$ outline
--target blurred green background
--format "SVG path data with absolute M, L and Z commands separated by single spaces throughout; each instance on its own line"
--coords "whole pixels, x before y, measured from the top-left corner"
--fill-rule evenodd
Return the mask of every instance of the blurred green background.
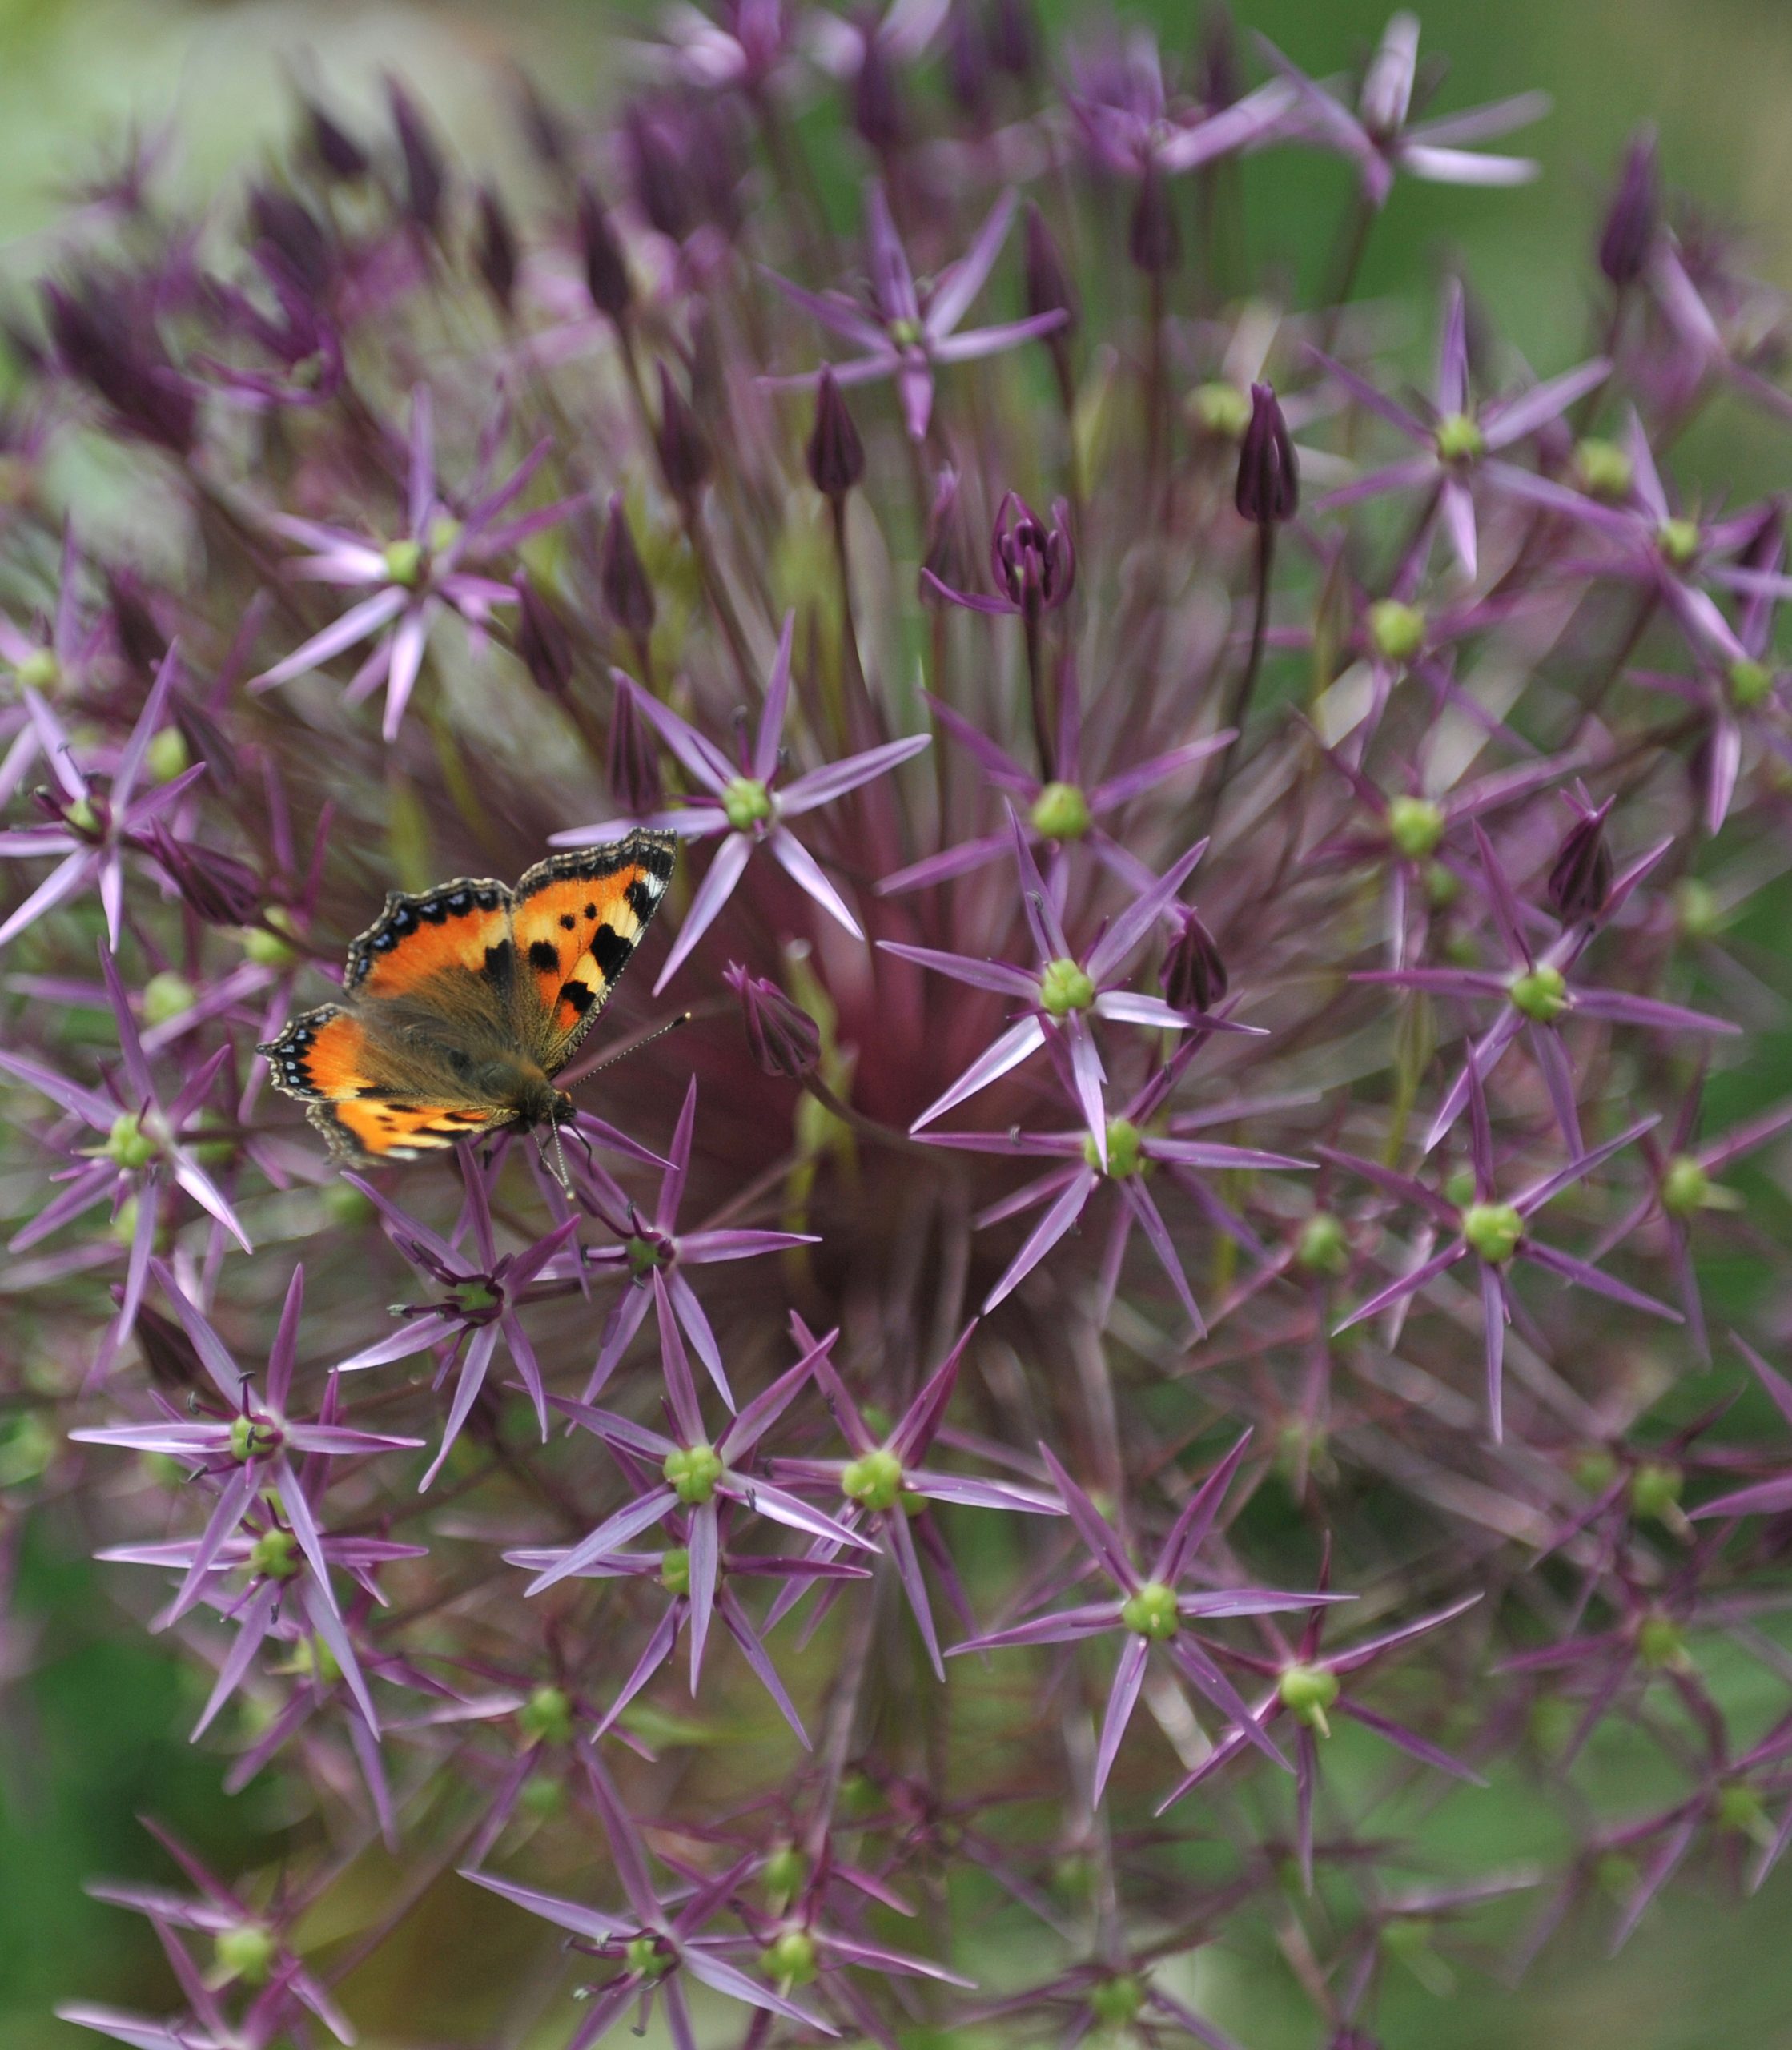
M 651 10 L 600 0 L 512 0 L 487 6 L 291 0 L 0 0 L 0 277 L 18 289 L 52 254 L 45 237 L 76 183 L 120 154 L 130 131 L 168 131 L 173 188 L 199 207 L 228 199 L 231 171 L 285 133 L 295 79 L 352 118 L 377 107 L 383 73 L 402 74 L 465 163 L 512 151 L 502 76 L 520 62 L 569 105 L 596 104 L 617 88 L 614 31 Z M 1401 186 L 1372 243 L 1364 289 L 1424 300 L 1443 260 L 1459 255 L 1502 328 L 1546 373 L 1576 359 L 1589 328 L 1589 251 L 1609 167 L 1638 119 L 1657 123 L 1670 181 L 1749 228 L 1756 268 L 1776 284 L 1792 284 L 1792 3 L 1774 0 L 1442 0 L 1423 10 L 1426 47 L 1452 59 L 1440 110 L 1542 85 L 1555 96 L 1555 115 L 1515 144 L 1543 159 L 1545 178 L 1515 195 Z M 171 1992 L 141 1924 L 83 1899 L 84 1875 L 162 1873 L 131 1816 L 147 1807 L 227 1867 L 272 1818 L 266 1793 L 223 1802 L 214 1762 L 187 1747 L 192 1682 L 150 1642 L 106 1626 L 105 1580 L 40 1540 L 24 1564 L 22 1628 L 0 1660 L 0 2047 L 56 2050 L 95 2040 L 47 2019 L 52 2001 L 76 1994 L 159 2009 Z M 1575 1942 L 1557 1944 L 1520 1992 L 1465 1972 L 1443 2000 L 1394 1970 L 1385 2013 L 1389 2050 L 1730 2050 L 1792 2045 L 1792 1868 L 1743 1907 L 1690 1883 L 1613 1964 Z M 1324 259 L 1346 189 L 1337 165 L 1291 152 L 1253 189 L 1254 240 L 1310 275 Z M 1200 1996 L 1251 2050 L 1302 2050 L 1312 2039 L 1284 1977 L 1265 1962 L 1219 1956 L 1200 1966 Z M 1235 11 L 1314 71 L 1340 66 L 1380 30 L 1381 0 L 1240 0 Z M 1719 411 L 1690 452 L 1705 475 L 1742 492 L 1784 484 L 1790 450 L 1784 431 Z M 421 1948 L 392 1950 L 445 1992 L 496 1960 L 468 1897 L 432 1919 Z M 1537 1789 L 1516 1786 L 1490 1797 L 1477 1824 L 1516 1858 L 1534 1848 Z M 1193 0 L 1141 0 L 1125 10 L 1184 43 L 1198 18 Z M 370 2004 L 390 2031 L 376 2045 L 414 2044 L 401 1988 L 380 1988 Z M 1083 0 L 1041 8 L 1059 23 L 1093 18 Z M 564 2011 L 541 2040 L 557 2044 L 570 2026 Z M 1735 1686 L 1760 1693 L 1758 1669 Z

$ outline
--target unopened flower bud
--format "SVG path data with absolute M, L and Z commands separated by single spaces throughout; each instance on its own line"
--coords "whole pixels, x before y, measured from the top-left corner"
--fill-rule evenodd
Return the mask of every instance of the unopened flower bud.
M 307 142 L 308 154 L 330 177 L 344 183 L 352 183 L 364 178 L 370 167 L 368 155 L 360 145 L 335 119 L 315 103 L 306 103 Z
M 766 1074 L 798 1080 L 813 1073 L 819 1064 L 821 1048 L 820 1031 L 814 1020 L 772 982 L 752 975 L 741 965 L 730 963 L 725 971 L 725 978 L 740 998 L 748 1039 L 757 1063 Z
M 991 60 L 998 70 L 1023 83 L 1035 76 L 1039 63 L 1040 36 L 1030 0 L 995 0 L 986 30 Z
M 657 614 L 653 590 L 635 545 L 621 493 L 612 495 L 600 551 L 600 582 L 605 609 L 614 625 L 639 647 L 645 645 L 651 635 Z
M 525 573 L 517 577 L 518 611 L 514 648 L 539 689 L 552 697 L 563 697 L 570 684 L 574 668 L 574 655 L 570 634 L 565 623 L 552 602 Z
M 1608 207 L 1598 241 L 1597 259 L 1601 270 L 1613 287 L 1622 289 L 1637 282 L 1648 263 L 1659 228 L 1661 205 L 1657 139 L 1653 127 L 1645 126 L 1634 136 L 1629 147 L 1617 185 Z
M 1241 442 L 1234 501 L 1239 516 L 1260 526 L 1284 521 L 1292 517 L 1299 505 L 1298 471 L 1294 448 L 1281 408 L 1271 384 L 1255 382 L 1251 389 L 1252 415 Z
M 633 686 L 619 677 L 610 728 L 606 771 L 612 796 L 621 808 L 637 818 L 658 810 L 663 802 L 663 790 L 654 737 L 636 705 Z
M 1130 222 L 1127 253 L 1135 267 L 1148 276 L 1163 277 L 1179 267 L 1181 254 L 1180 233 L 1173 196 L 1154 158 L 1147 162 Z
M 578 193 L 577 226 L 587 290 L 594 307 L 613 322 L 621 322 L 629 312 L 633 295 L 626 258 L 601 201 L 590 186 L 581 184 Z
M 823 366 L 818 389 L 814 424 L 806 451 L 808 472 L 816 489 L 831 501 L 842 500 L 862 480 L 866 463 L 862 443 L 830 368 Z
M 874 27 L 868 27 L 863 33 L 862 55 L 852 92 L 853 123 L 862 140 L 874 151 L 882 154 L 899 146 L 906 134 L 906 123 L 896 74 L 882 34 Z
M 474 247 L 474 259 L 479 274 L 500 311 L 508 316 L 512 309 L 519 263 L 518 249 L 508 214 L 496 191 L 488 185 L 480 188 L 477 199 L 478 229 Z
M 998 510 L 991 542 L 991 569 L 997 585 L 1023 614 L 1033 617 L 1061 607 L 1069 598 L 1075 585 L 1076 555 L 1070 537 L 1068 506 L 1063 500 L 1055 500 L 1050 527 L 1011 490 L 1005 496 Z
M 656 439 L 659 459 L 669 490 L 687 508 L 697 499 L 712 466 L 709 445 L 694 414 L 662 360 L 660 368 L 661 416 Z
M 1609 806 L 1583 814 L 1565 835 L 1547 880 L 1546 895 L 1552 909 L 1565 925 L 1596 918 L 1603 909 L 1613 882 L 1613 863 L 1604 829 Z
M 1227 995 L 1228 973 L 1212 935 L 1195 910 L 1183 909 L 1181 930 L 1166 955 L 1160 982 L 1165 1000 L 1180 1012 L 1207 1012 Z
M 432 236 L 440 228 L 448 178 L 444 160 L 420 109 L 396 81 L 388 80 L 388 102 L 404 165 L 405 210 L 416 227 Z

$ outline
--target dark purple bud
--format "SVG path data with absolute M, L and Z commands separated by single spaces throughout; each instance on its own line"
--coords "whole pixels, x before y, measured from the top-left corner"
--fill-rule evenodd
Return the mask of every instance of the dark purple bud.
M 657 750 L 652 730 L 637 708 L 633 689 L 618 673 L 609 736 L 606 769 L 612 798 L 625 812 L 638 818 L 659 810 L 665 801 Z
M 1128 239 L 1128 256 L 1135 267 L 1147 275 L 1161 277 L 1176 269 L 1181 259 L 1181 239 L 1173 194 L 1154 159 L 1147 161 L 1131 219 Z
M 267 892 L 255 870 L 235 858 L 191 840 L 175 840 L 159 822 L 150 828 L 149 850 L 186 904 L 203 922 L 216 927 L 238 927 L 251 924 L 259 917 Z
M 693 410 L 682 396 L 664 361 L 660 364 L 661 416 L 657 436 L 657 452 L 668 488 L 686 509 L 694 504 L 709 476 L 711 460 L 709 444 Z
M 980 127 L 986 120 L 990 109 L 992 86 L 992 67 L 987 40 L 982 22 L 971 0 L 955 0 L 947 22 L 946 59 L 947 82 L 953 98 L 960 108 Z
M 611 496 L 600 550 L 600 584 L 605 609 L 613 624 L 638 646 L 645 645 L 651 635 L 656 616 L 655 595 L 634 542 L 621 493 Z
M 1235 491 L 1235 505 L 1240 517 L 1261 527 L 1292 519 L 1298 507 L 1298 470 L 1294 448 L 1280 406 L 1271 384 L 1259 382 L 1252 385 L 1252 416 L 1242 440 Z
M 1023 279 L 1027 311 L 1030 318 L 1061 310 L 1068 313 L 1070 319 L 1047 338 L 1055 350 L 1063 346 L 1079 316 L 1078 298 L 1057 242 L 1038 206 L 1030 202 L 1025 211 L 1023 229 Z
M 1596 918 L 1604 908 L 1613 879 L 1613 864 L 1605 830 L 1610 803 L 1583 814 L 1565 835 L 1546 882 L 1546 896 L 1552 910 L 1565 925 Z
M 1040 38 L 1030 0 L 995 0 L 987 31 L 990 58 L 997 69 L 1017 81 L 1026 83 L 1037 74 L 1040 58 Z
M 769 1075 L 801 1079 L 814 1072 L 819 1063 L 821 1047 L 820 1031 L 814 1020 L 769 979 L 754 976 L 739 963 L 729 963 L 724 977 L 741 999 L 746 1034 L 756 1063 Z
M 420 109 L 401 86 L 388 78 L 387 93 L 404 168 L 405 211 L 414 224 L 426 235 L 436 235 L 440 226 L 448 179 L 444 161 Z
M 824 365 L 818 388 L 814 424 L 806 451 L 809 474 L 817 490 L 831 500 L 840 500 L 862 480 L 866 463 L 862 443 L 831 369 Z
M 167 705 L 171 721 L 180 734 L 189 762 L 204 762 L 209 780 L 222 790 L 234 788 L 239 778 L 238 750 L 223 724 L 204 707 L 178 692 L 171 695 Z
M 516 579 L 519 607 L 514 648 L 538 688 L 552 698 L 563 697 L 569 689 L 574 670 L 574 654 L 570 633 L 557 609 L 525 573 Z
M 853 123 L 861 137 L 873 151 L 881 153 L 895 150 L 905 139 L 906 123 L 897 76 L 882 36 L 870 27 L 864 33 L 862 55 L 853 88 Z
M 310 155 L 321 170 L 335 180 L 349 183 L 365 177 L 371 163 L 366 151 L 344 128 L 321 107 L 310 102 L 306 102 L 307 147 Z
M 1209 115 L 1225 111 L 1242 98 L 1244 86 L 1239 55 L 1236 25 L 1224 0 L 1212 0 L 1204 11 L 1198 62 L 1196 94 Z
M 633 288 L 625 257 L 602 203 L 590 186 L 581 183 L 577 204 L 577 231 L 588 291 L 595 308 L 613 322 L 619 323 L 627 316 L 633 301 Z
M 139 671 L 154 672 L 167 653 L 168 643 L 154 616 L 145 587 L 129 570 L 110 569 L 106 573 L 108 604 L 119 646 L 127 662 Z
M 300 200 L 291 194 L 265 185 L 254 191 L 249 203 L 249 219 L 256 236 L 274 252 L 288 274 L 310 293 L 320 293 L 330 281 L 335 269 L 334 255 L 323 227 Z
M 661 107 L 634 106 L 629 110 L 625 123 L 631 165 L 633 188 L 641 211 L 656 231 L 672 241 L 683 243 L 697 224 L 701 214 L 695 187 L 703 143 L 696 119 L 685 119 L 682 108 L 670 103 Z
M 481 187 L 477 196 L 477 227 L 474 246 L 474 261 L 480 277 L 501 312 L 508 316 L 512 309 L 519 263 L 519 251 L 508 214 L 496 190 L 488 186 Z
M 1075 556 L 1069 531 L 1067 504 L 1062 499 L 1055 501 L 1049 527 L 1014 492 L 1008 492 L 999 507 L 991 541 L 991 566 L 996 585 L 1024 615 L 1035 617 L 1061 607 L 1069 598 L 1075 585 Z
M 147 1304 L 140 1304 L 134 1323 L 134 1333 L 151 1380 L 167 1390 L 215 1395 L 214 1385 L 187 1332 Z M 143 1200 L 155 1200 L 146 1190 Z
M 1659 229 L 1661 214 L 1657 139 L 1652 126 L 1640 128 L 1629 145 L 1617 185 L 1607 208 L 1598 243 L 1597 258 L 1601 269 L 1614 287 L 1626 288 L 1641 276 L 1651 255 Z
M 1227 970 L 1210 931 L 1194 909 L 1182 908 L 1180 931 L 1167 952 L 1161 972 L 1161 987 L 1164 999 L 1179 1012 L 1207 1011 L 1227 995 L 1229 980 Z
M 102 397 L 126 430 L 181 456 L 190 451 L 197 428 L 197 404 L 192 392 L 169 363 L 147 308 L 140 310 L 141 296 L 127 279 L 95 276 L 66 287 L 53 284 L 44 287 L 49 329 L 64 369 Z

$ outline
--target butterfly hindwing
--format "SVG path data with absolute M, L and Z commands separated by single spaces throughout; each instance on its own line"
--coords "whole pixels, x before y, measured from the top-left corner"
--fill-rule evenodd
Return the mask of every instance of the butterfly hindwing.
M 610 995 L 663 898 L 673 871 L 677 840 L 669 834 L 640 830 L 617 842 L 555 855 L 529 870 L 516 888 L 512 919 L 522 989 L 534 993 L 534 1032 L 543 1068 L 551 1075 L 568 1060 Z
M 259 1049 L 269 1060 L 273 1079 L 282 1091 L 305 1103 L 311 1123 L 327 1138 L 335 1155 L 361 1163 L 415 1159 L 421 1151 L 444 1148 L 472 1132 L 505 1123 L 508 1114 L 503 1107 L 422 1103 L 405 1094 L 403 1077 L 363 1018 L 353 1010 L 327 1004 L 291 1020 L 276 1039 Z
M 344 987 L 346 993 L 365 1001 L 412 996 L 432 979 L 457 970 L 508 984 L 511 971 L 510 892 L 504 884 L 489 878 L 462 878 L 419 894 L 389 893 L 381 916 L 349 949 Z

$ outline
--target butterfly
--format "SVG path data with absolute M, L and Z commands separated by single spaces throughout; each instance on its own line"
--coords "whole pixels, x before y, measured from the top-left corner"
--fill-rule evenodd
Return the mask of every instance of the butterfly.
M 337 1159 L 360 1165 L 407 1160 L 499 1129 L 556 1128 L 574 1115 L 571 1098 L 553 1085 L 609 996 L 665 895 L 673 868 L 677 839 L 669 833 L 637 830 L 620 842 L 556 854 L 531 868 L 513 890 L 492 879 L 459 878 L 419 894 L 388 894 L 380 918 L 349 947 L 340 999 L 293 1018 L 275 1039 L 259 1047 L 280 1091 L 300 1101 Z

